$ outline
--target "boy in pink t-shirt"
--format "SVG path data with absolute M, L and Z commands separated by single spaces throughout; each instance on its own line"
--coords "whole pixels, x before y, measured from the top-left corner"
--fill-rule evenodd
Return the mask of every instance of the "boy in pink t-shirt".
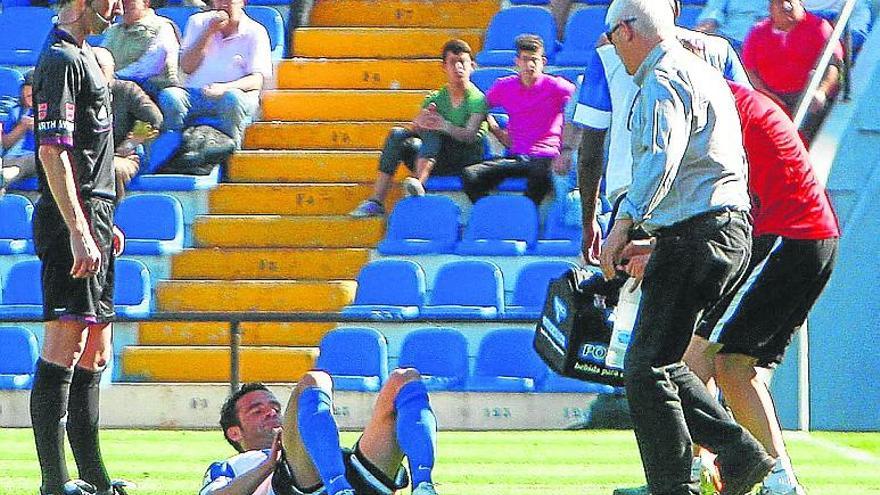
M 565 105 L 574 93 L 575 86 L 563 78 L 544 74 L 543 69 L 546 61 L 542 39 L 536 35 L 524 34 L 516 38 L 518 76 L 503 77 L 496 81 L 486 94 L 488 107 L 502 107 L 510 117 L 507 130 L 500 129 L 494 121 L 490 119 L 490 130 L 509 150 L 512 157 L 489 161 L 467 167 L 462 171 L 463 187 L 471 201 L 476 202 L 507 177 L 524 177 L 528 179 L 525 195 L 539 205 L 551 187 L 551 162 L 560 155 L 563 126 L 563 117 Z

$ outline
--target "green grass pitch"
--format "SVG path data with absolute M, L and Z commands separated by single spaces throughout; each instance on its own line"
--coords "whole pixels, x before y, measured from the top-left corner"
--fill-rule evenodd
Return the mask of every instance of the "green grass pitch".
M 641 484 L 643 477 L 632 431 L 579 430 L 575 431 L 496 432 L 440 432 L 439 437 L 439 455 L 435 476 L 441 495 L 609 495 L 614 487 Z M 200 486 L 202 474 L 210 462 L 228 457 L 232 452 L 219 432 L 106 430 L 102 432 L 102 448 L 111 475 L 135 481 L 140 487 L 131 495 L 196 495 Z M 823 433 L 787 433 L 788 444 L 798 474 L 810 495 L 880 495 L 880 433 Z M 38 493 L 39 475 L 30 429 L 0 429 L 0 495 L 34 495 Z M 352 444 L 356 438 L 355 433 L 343 433 L 343 443 Z M 69 468 L 76 469 L 73 460 L 69 459 Z

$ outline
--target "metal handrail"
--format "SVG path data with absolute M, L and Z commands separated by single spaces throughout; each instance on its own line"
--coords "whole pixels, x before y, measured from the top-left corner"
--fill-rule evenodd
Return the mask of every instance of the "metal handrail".
M 793 121 L 798 130 L 804 122 L 813 94 L 818 88 L 831 61 L 835 47 L 846 29 L 857 0 L 846 0 L 846 2 L 841 10 L 831 35 L 818 62 L 815 70 L 806 89 L 801 96 Z
M 536 325 L 535 319 L 517 318 L 508 318 L 493 320 L 475 320 L 471 318 L 460 318 L 446 317 L 439 319 L 414 318 L 410 319 L 371 317 L 356 317 L 338 312 L 252 312 L 246 313 L 224 312 L 197 312 L 156 312 L 145 318 L 130 318 L 121 316 L 114 319 L 114 323 L 180 322 L 224 322 L 230 324 L 229 334 L 230 356 L 230 386 L 233 393 L 238 390 L 240 383 L 240 351 L 242 335 L 240 325 L 245 322 L 291 322 L 314 323 L 404 323 L 427 324 L 450 323 L 507 323 Z M 44 323 L 43 319 L 28 317 L 3 316 L 0 320 L 0 324 L 15 323 Z

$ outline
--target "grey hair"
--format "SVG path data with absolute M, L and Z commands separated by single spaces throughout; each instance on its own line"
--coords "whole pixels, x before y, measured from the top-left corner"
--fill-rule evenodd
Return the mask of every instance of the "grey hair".
M 614 0 L 609 7 L 605 20 L 606 26 L 611 27 L 622 21 L 629 19 L 634 19 L 630 25 L 636 32 L 648 38 L 659 39 L 669 39 L 675 36 L 675 18 L 672 4 L 675 2 L 651 0 Z

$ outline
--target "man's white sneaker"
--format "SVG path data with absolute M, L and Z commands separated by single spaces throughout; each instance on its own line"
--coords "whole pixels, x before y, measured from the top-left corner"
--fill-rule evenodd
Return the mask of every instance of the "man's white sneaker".
M 426 194 L 423 184 L 417 179 L 413 177 L 408 177 L 403 180 L 401 184 L 404 192 L 404 195 L 408 197 L 413 196 L 420 197 Z
M 428 482 L 422 482 L 417 485 L 412 491 L 412 495 L 438 495 L 434 485 Z

